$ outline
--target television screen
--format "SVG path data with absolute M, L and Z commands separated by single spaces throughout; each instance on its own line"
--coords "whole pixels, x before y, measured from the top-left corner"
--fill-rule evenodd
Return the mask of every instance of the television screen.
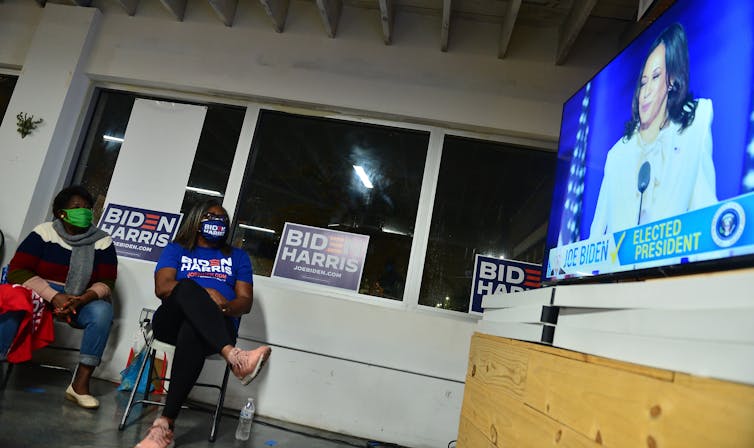
M 544 265 L 544 278 L 547 284 L 607 276 L 659 272 L 677 269 L 723 267 L 754 253 L 754 179 L 754 2 L 735 0 L 684 0 L 676 2 L 637 38 L 564 104 L 558 151 L 558 163 Z

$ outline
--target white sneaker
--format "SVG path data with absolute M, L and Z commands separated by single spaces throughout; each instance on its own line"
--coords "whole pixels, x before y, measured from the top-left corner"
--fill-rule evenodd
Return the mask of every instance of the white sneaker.
M 254 350 L 246 351 L 234 347 L 229 356 L 229 361 L 231 365 L 231 369 L 236 377 L 240 380 L 243 385 L 250 383 L 259 373 L 271 354 L 271 348 L 268 346 L 262 346 Z
M 147 432 L 147 434 L 143 440 L 137 444 L 134 448 L 168 448 L 174 446 L 173 441 L 174 434 L 170 428 L 167 420 L 162 417 L 158 417 L 154 422 Z

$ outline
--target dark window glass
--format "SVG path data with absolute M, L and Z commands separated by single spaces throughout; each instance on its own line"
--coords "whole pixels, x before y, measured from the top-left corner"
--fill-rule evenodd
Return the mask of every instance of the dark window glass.
M 458 311 L 468 311 L 475 254 L 502 256 L 511 259 L 542 264 L 556 158 L 556 153 L 517 147 L 499 143 L 447 136 L 444 141 L 441 163 L 420 293 L 419 304 Z
M 273 111 L 263 111 L 260 115 L 240 197 L 233 243 L 243 247 L 250 253 L 255 274 L 270 276 L 283 226 L 287 222 L 368 235 L 370 240 L 359 293 L 402 300 L 429 138 L 429 133 L 329 119 L 301 116 Z M 372 186 L 358 177 L 355 166 L 363 168 Z
M 232 165 L 245 114 L 245 109 L 227 106 L 209 105 L 200 137 L 182 205 L 181 212 L 186 213 L 194 203 L 216 196 L 221 202 L 226 190 L 228 178 Z
M 2 122 L 16 84 L 17 80 L 17 76 L 6 75 L 0 74 L 0 122 Z
M 73 178 L 73 183 L 82 185 L 92 194 L 95 200 L 94 210 L 95 222 L 99 220 L 112 176 L 136 96 L 128 93 L 101 90 L 98 93 L 76 171 Z

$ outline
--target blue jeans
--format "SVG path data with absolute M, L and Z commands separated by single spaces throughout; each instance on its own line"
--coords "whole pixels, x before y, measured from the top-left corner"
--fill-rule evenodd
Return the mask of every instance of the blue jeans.
M 85 330 L 84 331 L 80 349 L 80 363 L 89 366 L 99 366 L 108 338 L 113 318 L 113 311 L 112 306 L 109 302 L 101 300 L 95 300 L 78 308 L 76 314 L 72 314 L 71 327 Z M 10 347 L 23 316 L 23 312 L 9 312 L 0 315 L 0 355 L 4 355 Z
M 80 363 L 89 366 L 99 366 L 108 339 L 113 319 L 113 309 L 111 303 L 103 300 L 95 300 L 77 309 L 77 313 L 72 316 L 71 326 L 84 330 L 83 336 L 80 349 Z
M 0 360 L 4 360 L 11 346 L 16 334 L 21 321 L 25 312 L 23 311 L 10 311 L 0 315 Z

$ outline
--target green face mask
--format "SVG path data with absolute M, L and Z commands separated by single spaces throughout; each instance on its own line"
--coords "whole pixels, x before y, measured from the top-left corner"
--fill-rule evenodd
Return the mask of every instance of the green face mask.
M 91 209 L 85 208 L 76 208 L 72 209 L 63 209 L 66 215 L 62 220 L 72 225 L 77 227 L 86 228 L 90 226 L 92 222 L 93 218 L 93 213 Z

